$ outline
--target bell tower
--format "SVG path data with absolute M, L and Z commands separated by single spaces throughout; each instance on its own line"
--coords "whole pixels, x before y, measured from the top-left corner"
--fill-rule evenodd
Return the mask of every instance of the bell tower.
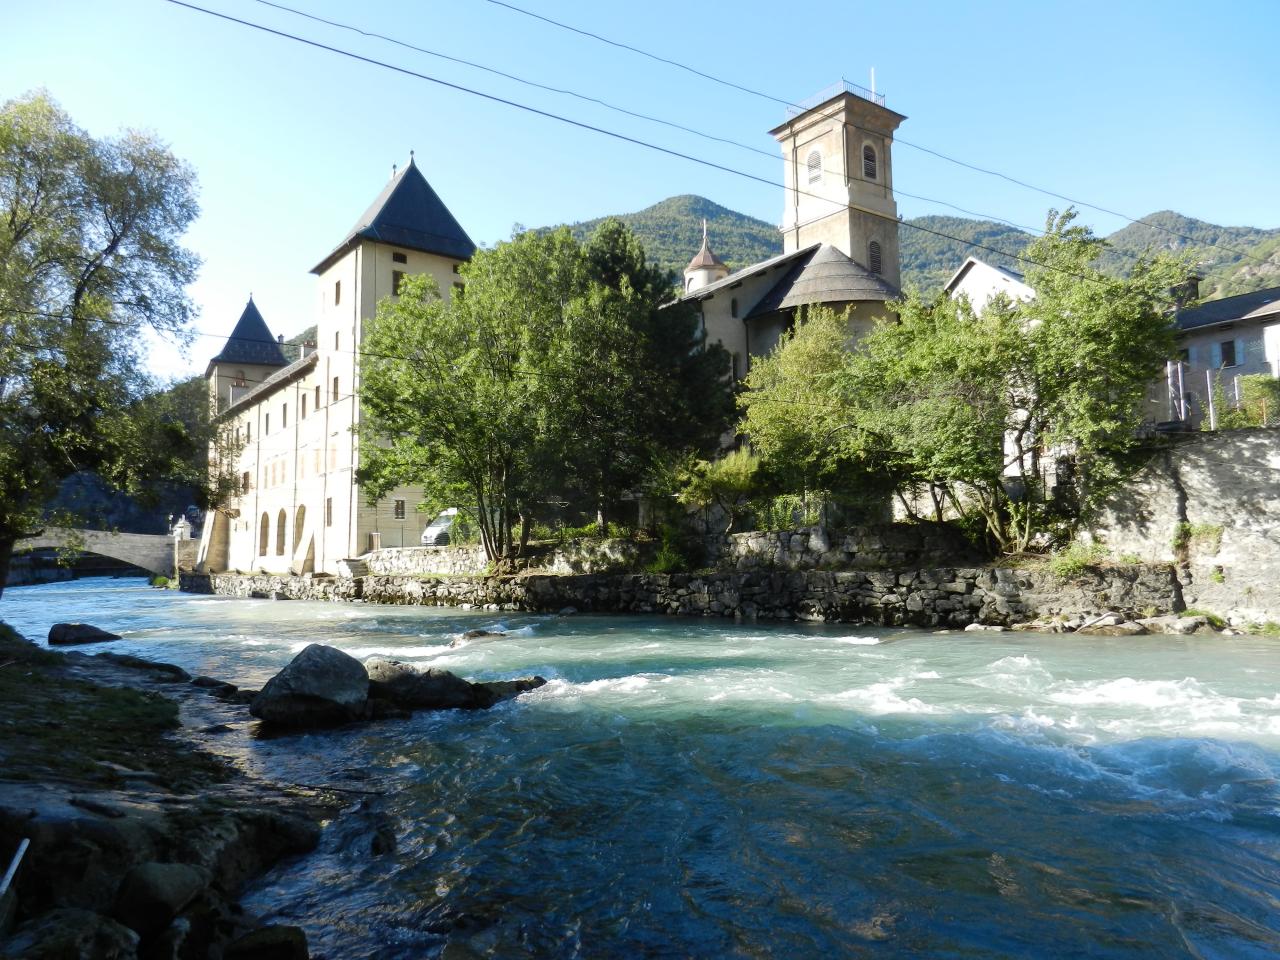
M 786 253 L 820 242 L 829 243 L 898 289 L 901 285 L 896 201 L 893 194 L 891 146 L 894 131 L 906 117 L 884 107 L 884 95 L 843 82 L 788 110 L 789 120 L 770 131 L 780 145 L 784 162 L 786 204 L 781 228 Z

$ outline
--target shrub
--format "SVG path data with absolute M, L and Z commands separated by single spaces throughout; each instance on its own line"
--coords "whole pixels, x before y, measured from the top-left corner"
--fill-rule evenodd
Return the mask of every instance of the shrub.
M 1061 578 L 1070 578 L 1078 575 L 1090 566 L 1095 566 L 1107 559 L 1107 549 L 1100 544 L 1075 541 L 1049 558 L 1048 565 L 1051 572 Z
M 170 578 L 164 575 L 157 574 L 151 577 L 149 581 L 149 585 L 156 588 L 169 588 L 171 584 Z

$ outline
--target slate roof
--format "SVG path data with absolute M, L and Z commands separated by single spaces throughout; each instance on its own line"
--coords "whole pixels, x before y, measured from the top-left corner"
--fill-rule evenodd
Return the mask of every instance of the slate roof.
M 763 275 L 771 269 L 780 267 L 817 249 L 820 244 L 814 244 L 793 252 L 780 254 L 737 271 L 715 282 L 694 290 L 681 299 L 703 300 L 708 298 L 717 291 L 730 287 L 748 278 Z
M 410 163 L 390 181 L 356 223 L 342 242 L 310 272 L 320 273 L 359 240 L 364 239 L 464 260 L 469 259 L 476 251 L 475 245 L 417 168 L 411 155 Z
M 830 244 L 820 244 L 808 257 L 797 260 L 778 282 L 747 314 L 747 320 L 775 311 L 809 304 L 857 301 L 889 301 L 899 296 L 899 291 L 881 277 L 873 273 Z
M 257 365 L 285 367 L 288 363 L 279 344 L 271 333 L 251 297 L 231 334 L 219 354 L 210 361 L 210 366 L 216 363 Z
M 1179 310 L 1177 314 L 1178 327 L 1182 330 L 1186 330 L 1239 320 L 1255 319 L 1275 313 L 1280 315 L 1280 286 L 1206 302 L 1195 307 Z
M 320 356 L 316 351 L 274 372 L 261 383 L 255 386 L 227 408 L 233 410 L 258 401 L 285 385 L 293 381 L 316 365 Z

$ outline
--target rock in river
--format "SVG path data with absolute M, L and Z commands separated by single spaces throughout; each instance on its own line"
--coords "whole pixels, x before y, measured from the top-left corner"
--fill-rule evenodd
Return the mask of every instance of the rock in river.
M 120 636 L 101 629 L 89 624 L 79 623 L 56 623 L 51 626 L 48 636 L 48 643 L 52 645 L 66 645 L 113 641 L 120 640 Z
M 370 682 L 370 696 L 390 700 L 406 709 L 440 709 L 459 708 L 468 709 L 488 705 L 478 701 L 474 685 L 447 671 L 436 669 L 421 670 L 411 664 L 391 659 L 372 658 L 364 663 Z
M 338 649 L 312 643 L 301 652 L 254 697 L 250 706 L 251 714 L 269 724 L 292 727 L 323 726 L 362 718 L 369 693 L 369 676 L 361 662 Z

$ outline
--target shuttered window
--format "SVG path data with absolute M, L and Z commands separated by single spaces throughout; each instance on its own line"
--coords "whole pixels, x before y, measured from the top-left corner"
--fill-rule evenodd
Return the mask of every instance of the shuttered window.
M 820 182 L 822 177 L 822 158 L 819 151 L 815 150 L 808 155 L 807 161 L 808 183 L 814 183 Z
M 873 240 L 869 244 L 868 254 L 869 268 L 873 274 L 882 274 L 882 257 L 881 246 L 878 241 Z
M 877 158 L 875 149 L 869 145 L 865 145 L 863 149 L 863 171 L 865 179 L 877 180 Z

